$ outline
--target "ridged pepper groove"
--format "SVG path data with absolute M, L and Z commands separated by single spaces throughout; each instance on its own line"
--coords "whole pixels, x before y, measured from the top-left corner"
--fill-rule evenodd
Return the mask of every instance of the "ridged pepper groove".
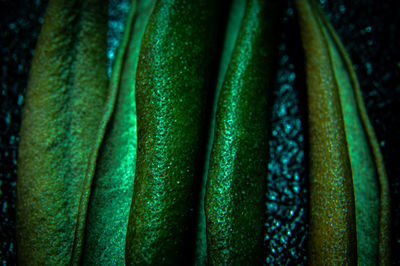
M 113 68 L 109 86 L 109 90 L 113 93 L 114 100 L 109 102 L 109 108 L 113 108 L 113 113 L 107 126 L 102 145 L 97 160 L 96 167 L 87 214 L 87 224 L 85 232 L 85 246 L 83 254 L 83 264 L 88 265 L 100 264 L 105 265 L 125 265 L 124 259 L 126 235 L 133 187 L 136 155 L 136 128 L 135 83 L 136 70 L 141 39 L 154 1 L 139 1 L 133 0 L 125 24 L 125 29 Z

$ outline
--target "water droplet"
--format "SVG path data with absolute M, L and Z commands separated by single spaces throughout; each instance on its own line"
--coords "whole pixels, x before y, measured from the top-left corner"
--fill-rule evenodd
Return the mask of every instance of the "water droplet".
M 367 70 L 367 74 L 370 75 L 371 75 L 373 68 L 372 69 L 372 64 L 369 62 L 368 61 L 365 65 Z

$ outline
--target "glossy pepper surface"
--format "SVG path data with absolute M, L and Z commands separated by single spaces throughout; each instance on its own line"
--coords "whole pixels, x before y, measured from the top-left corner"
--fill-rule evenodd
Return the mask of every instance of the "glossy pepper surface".
M 210 265 L 254 265 L 261 264 L 263 260 L 263 245 L 266 184 L 266 179 L 268 171 L 268 147 L 270 123 L 271 99 L 271 94 L 275 79 L 274 72 L 275 65 L 276 29 L 278 18 L 278 5 L 272 1 L 252 1 L 242 1 L 243 15 L 229 64 L 227 68 L 217 106 L 214 141 L 211 155 L 206 194 L 206 216 L 208 257 Z
M 128 265 L 148 263 L 159 264 L 177 264 L 191 261 L 194 240 L 195 211 L 204 159 L 206 128 L 206 107 L 210 99 L 211 77 L 214 66 L 217 45 L 213 40 L 217 39 L 219 5 L 217 1 L 170 1 L 162 0 L 155 3 L 141 43 L 136 79 L 136 96 L 138 135 L 138 144 L 134 190 L 128 228 L 125 258 Z
M 135 84 L 136 70 L 141 39 L 154 1 L 136 1 L 132 2 L 126 21 L 125 29 L 115 61 L 110 81 L 109 87 L 113 100 L 109 101 L 109 108 L 113 113 L 108 124 L 97 160 L 95 174 L 91 189 L 91 195 L 87 215 L 87 224 L 85 232 L 85 245 L 83 257 L 83 264 L 88 265 L 98 264 L 105 265 L 125 265 L 124 258 L 127 228 L 133 188 L 136 156 L 136 129 Z

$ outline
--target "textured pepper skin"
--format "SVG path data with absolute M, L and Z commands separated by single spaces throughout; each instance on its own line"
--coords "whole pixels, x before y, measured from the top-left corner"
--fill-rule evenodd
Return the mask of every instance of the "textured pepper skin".
M 377 139 L 373 128 L 368 117 L 357 77 L 349 57 L 343 45 L 321 9 L 317 4 L 313 3 L 314 14 L 320 19 L 320 24 L 329 48 L 332 67 L 338 87 L 340 97 L 351 164 L 355 200 L 358 265 L 390 265 L 390 203 L 388 179 Z
M 18 264 L 23 265 L 61 265 L 74 264 L 79 258 L 79 252 L 82 239 L 77 221 L 82 221 L 79 209 L 86 181 L 90 180 L 90 171 L 88 167 L 92 151 L 96 149 L 96 138 L 99 126 L 102 119 L 107 92 L 107 59 L 106 54 L 107 2 L 95 0 L 75 1 L 52 0 L 49 3 L 33 59 L 23 113 L 19 151 L 17 189 L 17 242 Z
M 136 79 L 137 134 L 138 146 L 133 196 L 127 234 L 125 260 L 128 265 L 142 265 L 147 264 L 162 265 L 166 264 L 177 265 L 191 262 L 195 233 L 195 217 L 200 181 L 204 159 L 206 128 L 206 110 L 211 82 L 210 78 L 214 67 L 213 63 L 217 46 L 214 41 L 217 37 L 219 4 L 215 1 L 180 1 L 162 0 L 156 2 L 141 43 Z
M 91 189 L 91 196 L 89 204 L 85 240 L 85 246 L 83 260 L 84 265 L 124 265 L 125 244 L 134 180 L 136 153 L 136 124 L 135 85 L 136 69 L 141 39 L 149 16 L 151 12 L 154 1 L 139 1 L 134 0 L 126 20 L 125 30 L 114 65 L 109 88 L 115 95 L 115 100 L 110 102 L 109 108 L 113 108 L 113 114 L 107 126 L 106 133 L 97 159 L 95 175 Z
M 320 265 L 325 263 L 329 265 L 355 265 L 357 260 L 354 197 L 351 168 L 346 140 L 338 90 L 333 78 L 333 74 L 330 63 L 329 52 L 317 22 L 307 1 L 303 1 L 298 6 L 303 42 L 305 46 L 307 93 L 308 97 L 310 158 L 310 214 L 309 259 L 311 265 Z
M 390 226 L 388 181 L 377 141 L 365 109 L 357 79 L 349 58 L 342 44 L 320 8 L 312 1 L 297 0 L 296 3 L 305 52 L 309 108 L 310 146 L 310 171 L 311 195 L 309 259 L 311 264 L 319 265 L 323 263 L 329 265 L 347 264 L 372 265 L 389 265 L 390 249 L 389 230 Z
M 276 31 L 278 7 L 273 1 L 263 1 L 252 0 L 246 1 L 244 14 L 237 39 L 222 87 L 217 108 L 214 142 L 211 155 L 205 202 L 206 216 L 208 257 L 210 265 L 261 265 L 263 260 L 263 249 L 266 181 L 268 170 L 268 147 L 270 123 L 271 99 L 270 95 L 272 91 L 274 78 L 274 56 L 276 40 Z

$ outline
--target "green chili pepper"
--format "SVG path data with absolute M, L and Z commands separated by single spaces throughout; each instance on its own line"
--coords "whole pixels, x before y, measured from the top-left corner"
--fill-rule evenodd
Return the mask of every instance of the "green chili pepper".
M 141 44 L 136 77 L 136 96 L 138 135 L 138 145 L 134 189 L 126 243 L 126 261 L 127 265 L 138 264 L 168 264 L 191 263 L 195 233 L 195 215 L 204 159 L 206 128 L 206 112 L 209 99 L 217 47 L 219 5 L 218 1 L 172 1 L 162 0 L 156 2 L 145 31 Z
M 32 65 L 24 109 L 19 152 L 17 194 L 17 244 L 19 264 L 54 265 L 103 264 L 107 265 L 180 264 L 206 263 L 202 243 L 204 231 L 197 232 L 198 253 L 194 256 L 198 202 L 204 168 L 208 171 L 205 204 L 208 264 L 260 264 L 263 259 L 264 218 L 271 100 L 279 6 L 275 1 L 237 0 L 233 2 L 217 84 L 216 118 L 210 128 L 215 131 L 208 169 L 206 146 L 208 108 L 212 106 L 213 74 L 216 70 L 221 10 L 221 1 L 134 0 L 127 21 L 124 35 L 107 91 L 106 53 L 107 2 L 99 0 L 68 1 L 50 0 Z M 357 79 L 349 58 L 339 39 L 320 8 L 311 0 L 296 0 L 305 54 L 309 113 L 311 209 L 310 214 L 310 264 L 333 264 L 388 265 L 390 256 L 390 217 L 388 181 L 377 141 L 365 109 Z
M 226 73 L 222 70 L 224 78 L 218 103 L 215 126 L 215 132 L 206 191 L 206 214 L 208 259 L 211 265 L 254 265 L 261 264 L 263 260 L 264 221 L 265 209 L 266 181 L 268 170 L 268 147 L 270 123 L 271 95 L 274 79 L 273 71 L 275 67 L 276 29 L 278 18 L 278 5 L 273 1 L 264 1 L 251 0 L 236 2 L 235 8 L 243 8 L 243 16 L 237 36 L 236 43 Z
M 125 241 L 133 188 L 136 154 L 136 129 L 135 84 L 136 69 L 141 39 L 149 16 L 155 1 L 133 1 L 126 23 L 125 30 L 115 62 L 110 83 L 110 90 L 116 93 L 115 109 L 111 120 L 108 126 L 98 159 L 96 169 L 88 212 L 84 254 L 84 264 L 119 265 L 124 265 Z
M 388 183 L 383 162 L 374 132 L 367 115 L 357 79 L 349 58 L 342 44 L 320 8 L 313 1 L 299 0 L 296 3 L 305 53 L 309 112 L 311 209 L 310 214 L 310 263 L 334 265 L 341 264 L 378 265 L 388 265 L 390 256 L 390 241 L 389 196 Z
M 17 238 L 18 262 L 22 265 L 57 265 L 76 264 L 80 258 L 86 213 L 85 208 L 88 198 L 89 189 L 93 174 L 94 163 L 101 138 L 99 134 L 106 119 L 104 115 L 104 107 L 107 95 L 107 59 L 106 54 L 107 6 L 103 1 L 95 0 L 77 1 L 51 0 L 48 6 L 42 29 L 35 52 L 30 75 L 23 114 L 19 152 L 17 191 Z

